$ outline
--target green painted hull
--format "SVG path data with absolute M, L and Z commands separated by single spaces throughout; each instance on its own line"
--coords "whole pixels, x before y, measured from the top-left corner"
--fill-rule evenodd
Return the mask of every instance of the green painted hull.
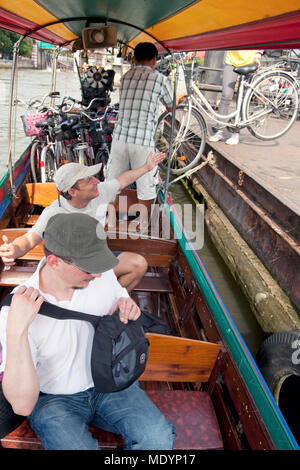
M 299 450 L 298 445 L 261 374 L 258 369 L 252 356 L 244 342 L 236 326 L 203 264 L 197 252 L 192 248 L 192 244 L 179 216 L 178 216 L 174 207 L 172 207 L 172 201 L 168 199 L 165 207 L 171 221 L 175 236 L 178 240 L 183 252 L 213 315 L 216 323 L 223 337 L 224 342 L 230 350 L 233 357 L 259 411 L 266 427 L 275 445 L 278 450 Z M 187 243 L 191 249 L 186 249 Z

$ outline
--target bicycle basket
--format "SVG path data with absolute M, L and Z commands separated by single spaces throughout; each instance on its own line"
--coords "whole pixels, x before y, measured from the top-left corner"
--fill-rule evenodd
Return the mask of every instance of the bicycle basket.
M 38 135 L 40 131 L 41 130 L 36 127 L 37 122 L 41 122 L 46 120 L 49 114 L 49 111 L 44 111 L 46 112 L 29 113 L 21 116 L 22 121 L 23 123 L 24 131 L 26 135 L 27 136 L 31 136 Z

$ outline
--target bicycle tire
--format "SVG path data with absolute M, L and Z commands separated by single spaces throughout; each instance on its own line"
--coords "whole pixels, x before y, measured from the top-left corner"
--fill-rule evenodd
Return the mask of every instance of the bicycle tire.
M 60 165 L 61 166 L 62 161 L 67 159 L 67 153 L 66 146 L 64 142 L 64 141 L 59 140 L 55 142 L 54 151 L 54 157 L 56 162 L 56 166 L 58 169 Z
M 197 164 L 201 157 L 206 143 L 206 123 L 203 117 L 196 108 L 192 107 L 189 121 L 187 127 L 184 122 L 188 120 L 188 108 L 184 105 L 180 105 L 176 109 L 175 118 L 172 155 L 172 160 L 170 168 L 170 173 L 175 174 L 182 174 L 187 170 L 193 168 Z M 163 162 L 159 164 L 160 168 L 167 172 L 168 166 L 168 156 L 170 144 L 172 116 L 172 112 L 166 111 L 159 117 L 156 128 L 154 140 L 156 149 L 166 153 L 166 158 Z
M 57 167 L 53 151 L 49 144 L 43 148 L 41 156 L 41 179 L 43 183 L 48 182 L 53 182 Z
M 108 148 L 104 147 L 100 147 L 97 152 L 95 158 L 95 164 L 103 163 L 102 164 L 102 168 L 106 167 L 108 162 L 109 157 L 109 153 Z
M 253 88 L 248 91 L 245 97 L 242 111 L 244 120 L 253 120 L 247 127 L 250 133 L 259 139 L 264 141 L 273 140 L 285 134 L 291 127 L 297 117 L 298 109 L 298 94 L 295 80 L 287 73 L 280 71 L 269 71 L 256 79 L 253 83 Z M 263 112 L 268 112 L 262 117 L 258 117 Z
M 41 180 L 40 162 L 41 154 L 42 147 L 40 142 L 36 141 L 35 143 L 34 141 L 31 147 L 30 158 L 30 162 L 32 178 L 34 183 L 40 182 Z
M 66 153 L 67 161 L 68 163 L 75 162 L 76 162 L 76 154 L 75 156 L 72 144 L 67 144 L 66 149 Z
M 102 164 L 102 165 L 100 173 L 100 181 L 104 181 L 107 176 L 107 168 L 109 157 L 109 151 L 108 147 L 100 147 L 97 152 L 95 158 L 95 164 L 103 163 Z

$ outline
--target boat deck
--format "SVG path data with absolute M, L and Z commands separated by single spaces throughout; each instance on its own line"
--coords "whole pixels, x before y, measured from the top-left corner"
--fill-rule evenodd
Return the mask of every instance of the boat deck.
M 251 135 L 247 129 L 242 129 L 240 135 L 240 144 L 232 146 L 228 145 L 224 142 L 208 143 L 211 147 L 216 149 L 223 154 L 224 157 L 236 165 L 265 189 L 298 215 L 300 215 L 300 121 L 299 118 L 287 133 L 280 138 L 272 141 L 262 141 Z M 208 130 L 211 132 L 211 125 Z

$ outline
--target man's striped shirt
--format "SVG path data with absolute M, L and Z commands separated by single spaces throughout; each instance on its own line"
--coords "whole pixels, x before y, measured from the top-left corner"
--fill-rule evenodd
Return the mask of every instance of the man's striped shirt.
M 118 119 L 115 128 L 113 137 L 120 141 L 132 143 L 140 145 L 151 146 L 154 144 L 154 134 L 158 116 L 158 110 L 161 101 L 166 106 L 172 106 L 173 96 L 167 77 L 157 71 L 146 65 L 135 65 L 121 78 L 119 110 Z

